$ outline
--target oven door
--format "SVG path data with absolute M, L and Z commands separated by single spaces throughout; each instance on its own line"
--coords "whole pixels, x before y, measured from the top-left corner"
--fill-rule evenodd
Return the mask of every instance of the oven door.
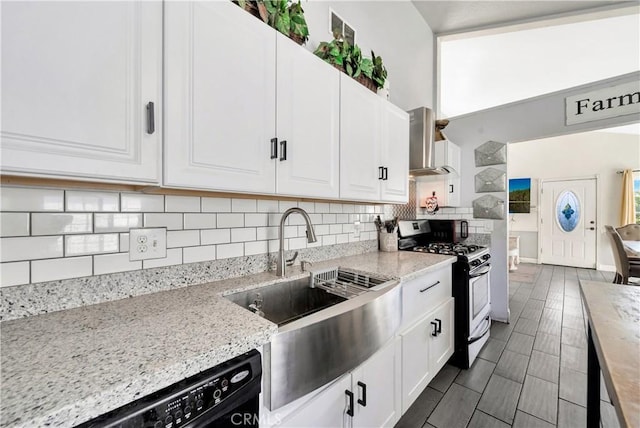
M 486 331 L 486 326 L 488 317 L 490 312 L 490 276 L 491 264 L 487 263 L 474 269 L 469 272 L 469 332 L 473 334 Z M 473 336 L 468 339 L 473 339 Z

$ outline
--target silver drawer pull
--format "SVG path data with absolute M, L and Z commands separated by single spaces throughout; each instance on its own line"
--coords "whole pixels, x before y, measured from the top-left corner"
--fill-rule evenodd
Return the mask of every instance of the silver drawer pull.
M 423 289 L 419 290 L 421 293 L 426 291 L 434 287 L 439 284 L 440 284 L 440 281 L 438 281 L 433 284 Z

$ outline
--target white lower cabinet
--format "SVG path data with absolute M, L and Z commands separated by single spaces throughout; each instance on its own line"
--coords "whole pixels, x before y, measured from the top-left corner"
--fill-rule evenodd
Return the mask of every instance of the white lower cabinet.
M 299 409 L 278 422 L 277 426 L 281 427 L 300 428 L 307 427 L 311 428 L 322 427 L 332 428 L 345 427 L 365 427 L 369 428 L 393 426 L 399 418 L 399 400 L 395 393 L 398 382 L 396 377 L 397 369 L 396 341 L 392 339 L 389 343 L 356 369 L 340 378 Z
M 454 348 L 454 336 L 453 332 L 454 320 L 454 298 L 449 298 L 445 302 L 400 333 L 401 341 L 401 351 L 402 413 L 406 412 L 411 405 L 452 355 Z

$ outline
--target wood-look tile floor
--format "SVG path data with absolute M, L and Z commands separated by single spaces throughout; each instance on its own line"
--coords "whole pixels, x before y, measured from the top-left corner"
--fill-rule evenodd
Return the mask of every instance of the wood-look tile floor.
M 510 300 L 511 320 L 509 324 L 494 322 L 491 331 L 491 337 L 470 369 L 461 370 L 449 365 L 445 366 L 396 425 L 396 428 L 502 428 L 506 427 L 529 428 L 543 427 L 582 428 L 586 426 L 586 379 L 587 363 L 586 340 L 586 318 L 580 296 L 579 279 L 586 279 L 607 282 L 613 282 L 613 273 L 557 266 L 521 264 L 510 278 Z M 603 428 L 619 428 L 616 416 L 603 385 L 601 393 L 601 424 Z

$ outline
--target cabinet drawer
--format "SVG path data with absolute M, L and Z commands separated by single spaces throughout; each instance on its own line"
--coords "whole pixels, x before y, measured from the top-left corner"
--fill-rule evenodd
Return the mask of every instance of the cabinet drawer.
M 451 278 L 452 274 L 450 265 L 441 269 L 424 275 L 406 282 L 402 284 L 402 326 L 407 326 L 433 309 L 452 296 L 451 283 Z

